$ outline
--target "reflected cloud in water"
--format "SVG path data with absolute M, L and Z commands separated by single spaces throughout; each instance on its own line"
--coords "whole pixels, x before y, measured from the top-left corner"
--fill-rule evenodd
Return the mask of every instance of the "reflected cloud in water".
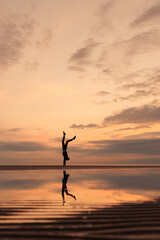
M 1 199 L 15 198 L 22 199 L 48 199 L 57 201 L 62 205 L 62 198 L 65 205 L 70 204 L 82 203 L 88 207 L 93 204 L 116 204 L 124 202 L 143 201 L 153 199 L 160 196 L 160 169 L 143 169 L 139 170 L 135 169 L 116 169 L 114 170 L 108 169 L 102 170 L 70 170 L 69 174 L 67 170 L 63 172 L 59 170 L 54 170 L 22 171 L 12 171 L 0 172 L 0 183 Z M 75 199 L 78 195 L 78 199 L 75 203 Z

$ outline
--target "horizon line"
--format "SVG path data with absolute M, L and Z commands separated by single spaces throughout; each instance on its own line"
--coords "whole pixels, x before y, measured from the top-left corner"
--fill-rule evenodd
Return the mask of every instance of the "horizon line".
M 11 170 L 55 170 L 72 169 L 85 169 L 89 170 L 94 169 L 108 169 L 125 168 L 160 168 L 160 164 L 88 164 L 84 165 L 70 165 L 66 166 L 60 165 L 0 165 L 0 171 Z

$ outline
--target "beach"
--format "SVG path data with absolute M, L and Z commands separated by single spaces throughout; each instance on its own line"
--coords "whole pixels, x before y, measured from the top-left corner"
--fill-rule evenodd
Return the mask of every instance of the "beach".
M 70 239 L 160 239 L 160 208 L 159 210 L 160 203 L 158 199 L 157 201 L 149 202 L 138 204 L 127 204 L 109 207 L 104 208 L 99 210 L 95 210 L 77 215 L 75 214 L 71 214 L 67 215 L 67 219 L 60 217 L 57 221 L 57 218 L 52 217 L 48 218 L 42 217 L 44 213 L 44 208 L 46 211 L 46 206 L 52 203 L 40 202 L 41 207 L 39 210 L 39 216 L 33 218 L 33 214 L 28 214 L 27 219 L 23 218 L 11 218 L 12 222 L 5 223 L 7 222 L 2 223 L 2 217 L 5 212 L 3 208 L 3 214 L 1 209 L 1 214 L 0 235 L 1 239 Z M 55 206 L 53 206 L 53 211 L 55 211 Z M 13 209 L 18 211 L 20 207 L 16 209 Z M 27 206 L 25 210 L 27 213 Z
M 67 168 L 55 169 L 45 170 L 47 169 L 35 170 L 13 169 L 0 171 L 0 189 L 1 193 L 0 210 L 0 238 L 3 239 L 160 239 L 160 191 L 159 186 L 160 170 L 157 168 L 142 168 L 138 169 L 114 168 L 110 168 L 102 169 L 94 167 L 90 169 L 79 166 L 71 169 Z M 64 180 L 67 175 L 67 181 L 64 189 Z

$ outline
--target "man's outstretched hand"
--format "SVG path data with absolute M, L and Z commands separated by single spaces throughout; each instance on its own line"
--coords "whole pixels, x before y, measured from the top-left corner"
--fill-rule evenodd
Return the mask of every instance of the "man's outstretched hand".
M 73 138 L 75 141 L 76 137 L 76 136 L 74 136 Z
M 63 130 L 63 134 L 65 137 L 66 134 Z

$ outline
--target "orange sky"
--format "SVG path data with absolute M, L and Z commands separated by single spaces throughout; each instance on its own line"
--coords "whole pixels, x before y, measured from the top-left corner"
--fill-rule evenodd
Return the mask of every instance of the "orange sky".
M 62 159 L 61 152 L 61 143 L 62 131 L 66 130 L 68 139 L 77 134 L 77 139 L 70 147 L 71 163 L 159 163 L 160 150 L 159 152 L 160 134 L 159 130 L 160 114 L 159 89 L 160 81 L 160 70 L 159 66 L 160 58 L 159 44 L 160 36 L 159 18 L 160 14 L 160 0 L 154 0 L 87 0 L 83 1 L 73 0 L 0 0 L 0 69 L 1 73 L 0 104 L 1 112 L 0 149 L 1 157 L 0 164 L 60 164 Z

